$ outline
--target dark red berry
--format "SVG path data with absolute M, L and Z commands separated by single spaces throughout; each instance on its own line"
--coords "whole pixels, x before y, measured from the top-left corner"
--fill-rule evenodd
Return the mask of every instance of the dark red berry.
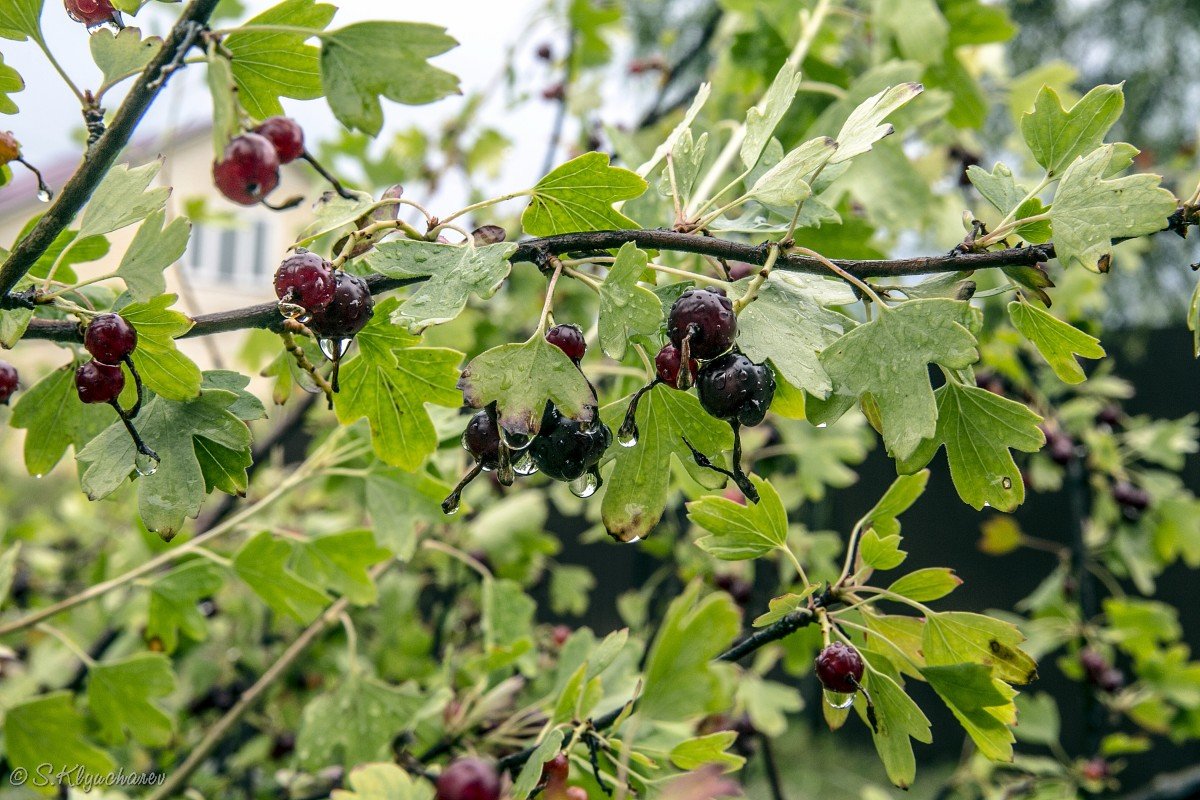
M 715 417 L 749 426 L 757 425 L 763 420 L 772 401 L 776 386 L 773 373 L 769 367 L 755 363 L 743 354 L 731 352 L 705 364 L 699 371 L 696 383 L 701 404 L 708 413 Z
M 335 285 L 333 298 L 323 310 L 313 313 L 309 326 L 319 337 L 331 339 L 347 339 L 357 334 L 373 316 L 374 302 L 368 285 L 362 278 L 340 271 L 334 271 Z
M 552 630 L 551 634 L 553 642 L 559 647 L 563 646 L 570 637 L 572 633 L 572 629 L 565 625 L 557 625 Z
M 740 606 L 744 606 L 750 601 L 753 591 L 753 584 L 741 577 L 730 573 L 726 573 L 717 576 L 714 582 L 716 587 L 729 594 L 734 601 Z
M 1098 412 L 1096 419 L 1096 423 L 1100 425 L 1105 425 L 1111 428 L 1116 428 L 1122 423 L 1124 416 L 1122 409 L 1116 405 L 1107 405 Z
M 565 97 L 565 88 L 563 83 L 559 82 L 546 87 L 542 91 L 542 98 L 549 101 L 562 101 Z
M 674 344 L 668 343 L 661 348 L 655 359 L 656 373 L 659 379 L 672 388 L 679 388 L 681 352 Z M 688 387 L 696 382 L 698 366 L 696 359 L 690 357 L 688 365 L 689 377 L 687 383 Z
M 1088 760 L 1082 767 L 1081 772 L 1084 779 L 1093 782 L 1103 781 L 1112 776 L 1110 766 L 1106 760 L 1099 757 Z
M 268 139 L 275 148 L 279 163 L 284 164 L 290 163 L 303 155 L 305 147 L 303 130 L 298 122 L 290 117 L 282 116 L 275 116 L 267 119 L 254 129 L 254 132 Z
M 91 27 L 113 21 L 118 14 L 109 0 L 65 0 L 64 5 L 68 14 L 74 21 L 79 22 Z
M 1048 456 L 1057 464 L 1064 467 L 1071 462 L 1075 455 L 1075 443 L 1069 435 L 1054 428 L 1043 428 L 1046 439 Z
M 1085 648 L 1079 652 L 1079 661 L 1085 672 L 1086 677 L 1093 682 L 1098 682 L 1099 677 L 1109 668 L 1108 660 L 1098 652 L 1089 648 Z
M 276 295 L 281 301 L 297 305 L 310 312 L 320 311 L 325 309 L 333 299 L 336 285 L 333 270 L 329 262 L 318 254 L 302 249 L 292 254 L 281 263 L 274 276 L 274 284 Z
M 484 469 L 491 470 L 497 469 L 499 465 L 499 451 L 501 440 L 498 427 L 492 415 L 485 410 L 481 410 L 472 416 L 462 436 L 462 445 L 480 464 Z
M 1112 498 L 1125 510 L 1139 513 L 1149 507 L 1151 500 L 1150 494 L 1142 488 L 1128 481 L 1120 481 L 1112 486 Z
M 117 365 L 132 354 L 137 344 L 137 331 L 131 324 L 118 314 L 109 313 L 98 316 L 92 319 L 85 331 L 84 342 L 85 349 L 92 355 L 95 360 L 107 365 Z
M 599 420 L 599 412 L 593 408 L 593 422 L 583 423 L 563 415 L 552 403 L 548 403 L 544 412 L 539 433 L 530 446 L 530 454 L 534 463 L 542 473 L 555 480 L 570 482 L 580 477 L 586 472 L 596 466 L 611 443 L 612 436 L 610 428 Z
M 733 311 L 732 302 L 722 293 L 708 289 L 688 289 L 676 300 L 668 316 L 668 338 L 677 347 L 681 347 L 685 338 L 689 338 L 690 356 L 702 360 L 714 358 L 731 349 L 737 332 L 737 318 Z
M 94 360 L 85 363 L 78 368 L 75 374 L 75 382 L 79 399 L 85 404 L 107 403 L 117 399 L 124 388 L 125 382 L 124 374 L 120 366 L 107 365 Z
M 435 800 L 499 800 L 501 792 L 500 776 L 493 763 L 478 758 L 466 757 L 456 760 L 447 766 L 437 780 Z
M 1102 691 L 1111 694 L 1118 692 L 1124 686 L 1125 680 L 1124 673 L 1119 669 L 1114 667 L 1106 670 L 1100 677 L 1096 684 Z
M 233 138 L 224 150 L 221 160 L 214 162 L 213 169 L 214 182 L 219 191 L 231 201 L 244 205 L 253 205 L 259 203 L 279 184 L 279 156 L 269 139 L 255 133 L 246 133 Z
M 759 270 L 758 266 L 746 262 L 738 261 L 733 261 L 729 263 L 729 275 L 732 280 L 737 281 L 752 276 Z
M 578 326 L 573 324 L 560 324 L 549 329 L 545 335 L 547 341 L 560 349 L 577 364 L 581 361 L 585 354 L 587 346 L 582 329 Z
M 565 783 L 569 775 L 569 769 L 570 765 L 569 760 L 565 753 L 560 752 L 543 765 L 542 777 L 544 781 L 561 785 Z
M 19 384 L 19 377 L 18 372 L 15 367 L 5 361 L 0 361 L 0 404 L 7 405 L 13 394 L 17 391 Z
M 822 649 L 815 660 L 816 675 L 824 687 L 831 691 L 846 694 L 854 693 L 859 687 L 864 671 L 864 663 L 860 654 L 854 648 L 836 641 Z
M 544 42 L 537 47 L 535 53 L 539 59 L 547 61 L 552 60 L 553 56 L 553 50 L 550 44 Z
M 0 132 L 0 165 L 8 164 L 21 156 L 21 148 L 19 142 L 11 131 L 6 132 Z

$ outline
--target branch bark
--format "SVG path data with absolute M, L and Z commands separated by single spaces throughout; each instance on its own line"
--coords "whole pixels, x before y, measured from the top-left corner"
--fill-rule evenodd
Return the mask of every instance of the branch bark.
M 62 231 L 68 227 L 89 199 L 131 138 L 138 124 L 188 50 L 192 47 L 218 4 L 218 0 L 192 0 L 175 24 L 157 55 L 152 59 L 135 83 L 106 131 L 86 153 L 80 166 L 63 187 L 54 201 L 32 231 L 18 243 L 0 268 L 0 299 L 4 299 L 46 251 Z

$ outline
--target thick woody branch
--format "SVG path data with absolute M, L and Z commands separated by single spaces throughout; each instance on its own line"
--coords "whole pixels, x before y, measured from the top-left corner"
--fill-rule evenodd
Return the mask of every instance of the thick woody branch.
M 131 138 L 137 126 L 187 52 L 195 44 L 219 0 L 192 0 L 167 36 L 163 46 L 141 74 L 113 118 L 107 130 L 86 153 L 80 166 L 59 192 L 57 197 L 37 224 L 13 249 L 0 269 L 0 301 L 8 300 L 7 296 L 51 245 L 61 232 L 67 228 L 90 198 Z

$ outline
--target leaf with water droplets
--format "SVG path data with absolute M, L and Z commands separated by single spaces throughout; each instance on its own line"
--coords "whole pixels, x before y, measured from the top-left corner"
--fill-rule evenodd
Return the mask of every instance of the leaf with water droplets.
M 656 295 L 648 289 L 637 284 L 648 262 L 647 254 L 632 243 L 625 243 L 618 252 L 616 258 L 600 288 L 599 339 L 604 353 L 614 359 L 622 358 L 634 337 L 647 337 L 657 332 L 663 320 L 661 305 Z

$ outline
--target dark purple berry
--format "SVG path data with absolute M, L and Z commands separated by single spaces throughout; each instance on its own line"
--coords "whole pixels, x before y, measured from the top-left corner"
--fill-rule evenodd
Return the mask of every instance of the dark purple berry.
M 1136 519 L 1141 513 L 1149 507 L 1151 500 L 1149 493 L 1144 489 L 1128 481 L 1119 481 L 1113 485 L 1111 492 L 1113 498 L 1121 507 L 1126 516 L 1131 519 Z
M 836 641 L 822 649 L 815 660 L 816 675 L 824 687 L 828 690 L 844 694 L 854 693 L 859 688 L 864 670 L 864 661 L 856 649 Z
M 1046 440 L 1048 454 L 1052 461 L 1061 466 L 1065 466 L 1070 463 L 1075 456 L 1075 443 L 1069 435 L 1055 428 L 1043 428 Z
M 0 404 L 8 404 L 11 397 L 17 391 L 19 384 L 19 377 L 18 372 L 15 367 L 5 361 L 0 361 Z
M 499 429 L 492 415 L 486 410 L 481 410 L 472 416 L 465 429 L 462 438 L 463 446 L 485 470 L 496 470 L 499 465 L 499 450 L 501 443 Z
M 368 285 L 362 278 L 337 270 L 334 274 L 335 286 L 333 298 L 323 310 L 313 313 L 309 326 L 319 337 L 331 339 L 348 339 L 357 334 L 373 316 L 374 302 Z
M 668 316 L 668 337 L 673 344 L 682 349 L 684 338 L 689 339 L 690 356 L 702 360 L 712 359 L 729 350 L 733 345 L 737 330 L 737 318 L 733 311 L 732 302 L 723 293 L 709 289 L 688 289 L 676 300 Z
M 717 576 L 714 582 L 717 588 L 729 594 L 734 601 L 740 606 L 744 606 L 748 604 L 752 596 L 753 590 L 753 584 L 741 577 L 730 573 L 726 573 Z
M 596 466 L 611 443 L 611 429 L 599 420 L 599 412 L 593 408 L 593 422 L 583 423 L 563 415 L 552 403 L 548 403 L 544 412 L 539 433 L 530 446 L 530 454 L 534 463 L 542 473 L 555 480 L 570 482 L 580 477 L 590 469 Z
M 776 386 L 773 372 L 765 365 L 756 364 L 743 354 L 732 352 L 706 363 L 700 370 L 696 382 L 700 403 L 708 413 L 715 417 L 748 426 L 753 426 L 762 422 L 772 401 Z
M 124 374 L 120 366 L 108 365 L 94 360 L 82 364 L 75 373 L 75 382 L 79 399 L 85 404 L 108 403 L 118 398 L 124 388 L 125 382 Z
M 334 298 L 336 284 L 333 270 L 329 262 L 318 254 L 305 250 L 298 250 L 282 262 L 274 277 L 274 284 L 276 295 L 281 301 L 297 305 L 309 312 L 323 311 Z
M 274 116 L 263 121 L 258 127 L 254 128 L 254 132 L 269 140 L 274 147 L 280 164 L 290 163 L 303 155 L 304 151 L 304 133 L 298 122 L 290 117 L 282 116 Z
M 742 261 L 731 261 L 729 264 L 729 275 L 732 280 L 737 281 L 752 276 L 759 270 L 758 266 Z
M 661 348 L 655 359 L 656 373 L 659 379 L 672 388 L 679 388 L 681 354 L 679 349 L 673 344 L 668 343 Z M 690 357 L 688 365 L 689 374 L 687 384 L 689 386 L 695 384 L 698 367 L 696 359 Z
M 137 331 L 131 324 L 118 314 L 109 313 L 98 316 L 92 319 L 86 329 L 84 339 L 85 348 L 95 360 L 107 365 L 117 365 L 132 354 L 137 344 Z
M 1116 428 L 1122 423 L 1124 416 L 1122 409 L 1119 406 L 1110 404 L 1101 409 L 1096 416 L 1096 423 L 1099 425 L 1105 425 L 1111 428 Z
M 456 760 L 448 765 L 437 780 L 435 800 L 499 800 L 501 793 L 500 775 L 493 763 L 478 758 L 466 757 Z
M 255 133 L 246 133 L 233 138 L 226 147 L 221 159 L 213 164 L 213 176 L 216 187 L 231 201 L 244 205 L 254 205 L 262 201 L 278 184 L 280 177 L 279 171 L 280 161 L 274 146 L 267 138 Z
M 549 329 L 544 336 L 547 341 L 561 350 L 577 364 L 581 361 L 586 352 L 587 345 L 581 328 L 573 324 L 560 324 Z

